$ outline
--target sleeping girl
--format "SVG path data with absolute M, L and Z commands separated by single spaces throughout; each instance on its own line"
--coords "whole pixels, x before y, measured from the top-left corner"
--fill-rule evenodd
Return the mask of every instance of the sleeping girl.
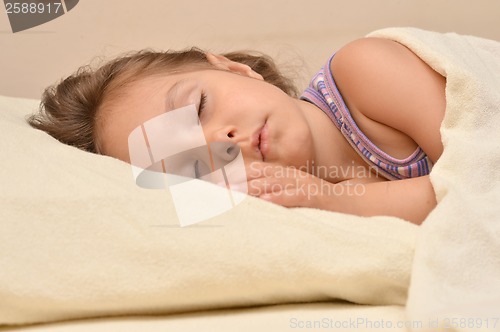
M 207 143 L 219 142 L 239 147 L 247 170 L 246 186 L 249 194 L 286 207 L 309 207 L 365 216 L 386 215 L 399 217 L 417 224 L 421 224 L 436 204 L 435 194 L 428 173 L 443 151 L 440 129 L 445 109 L 445 78 L 436 72 L 406 47 L 394 41 L 376 38 L 362 38 L 344 46 L 328 59 L 300 96 L 290 80 L 283 76 L 269 57 L 256 53 L 236 52 L 218 55 L 196 49 L 177 52 L 142 51 L 117 58 L 96 69 L 85 67 L 44 92 L 39 113 L 29 119 L 31 126 L 45 131 L 62 142 L 90 152 L 107 155 L 130 163 L 128 140 L 131 131 L 161 114 L 194 104 Z M 200 171 L 195 164 L 195 174 Z

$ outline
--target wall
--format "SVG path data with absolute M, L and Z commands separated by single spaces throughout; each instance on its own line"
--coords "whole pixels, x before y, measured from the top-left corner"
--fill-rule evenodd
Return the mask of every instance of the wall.
M 194 45 L 217 52 L 241 49 L 257 49 L 268 53 L 296 70 L 297 80 L 300 87 L 305 85 L 309 76 L 321 65 L 332 52 L 350 40 L 358 38 L 375 29 L 392 26 L 412 26 L 444 32 L 452 31 L 500 40 L 500 29 L 498 23 L 500 0 L 343 0 L 310 0 L 306 1 L 290 0 L 194 0 L 190 1 L 166 0 L 81 0 L 75 8 L 63 16 L 35 28 L 13 34 L 5 12 L 0 12 L 0 94 L 20 97 L 39 98 L 44 88 L 76 70 L 80 66 L 90 62 L 97 57 L 109 57 L 127 51 L 145 48 L 164 49 L 178 49 Z

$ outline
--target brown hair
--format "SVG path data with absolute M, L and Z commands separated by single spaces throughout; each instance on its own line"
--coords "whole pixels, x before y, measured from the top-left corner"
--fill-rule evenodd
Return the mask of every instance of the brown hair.
M 99 111 L 105 101 L 109 100 L 125 86 L 144 77 L 161 73 L 168 73 L 183 72 L 194 69 L 213 68 L 207 60 L 204 52 L 196 48 L 176 52 L 172 51 L 160 52 L 145 50 L 122 56 L 106 63 L 97 69 L 92 69 L 90 65 L 79 68 L 74 74 L 54 85 L 47 88 L 43 93 L 39 111 L 28 118 L 28 122 L 32 127 L 45 131 L 61 142 L 94 153 L 100 153 L 97 134 Z M 266 55 L 255 52 L 232 52 L 223 55 L 231 60 L 245 64 L 264 77 L 265 81 L 276 86 L 291 96 L 296 97 L 298 92 L 291 80 L 282 75 L 271 58 Z

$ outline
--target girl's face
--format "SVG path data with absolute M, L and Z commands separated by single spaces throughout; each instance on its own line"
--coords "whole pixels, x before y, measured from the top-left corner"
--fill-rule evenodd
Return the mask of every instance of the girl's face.
M 114 99 L 103 111 L 103 121 L 100 125 L 99 137 L 102 149 L 104 154 L 129 162 L 128 137 L 131 132 L 146 121 L 166 112 L 192 104 L 196 105 L 202 129 L 208 144 L 215 142 L 229 142 L 239 145 L 246 165 L 256 161 L 262 161 L 278 165 L 300 167 L 315 159 L 312 133 L 308 120 L 306 103 L 288 95 L 278 88 L 243 70 L 220 70 L 208 69 L 177 74 L 149 77 L 136 82 L 123 91 L 120 98 Z

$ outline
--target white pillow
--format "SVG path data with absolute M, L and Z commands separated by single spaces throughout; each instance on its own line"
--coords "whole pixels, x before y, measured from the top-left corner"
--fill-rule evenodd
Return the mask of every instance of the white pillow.
M 388 217 L 364 218 L 311 209 L 288 209 L 250 197 L 228 212 L 204 222 L 185 228 L 179 226 L 168 190 L 149 190 L 136 187 L 129 165 L 113 158 L 90 154 L 60 143 L 45 133 L 31 128 L 25 121 L 26 116 L 37 109 L 38 101 L 0 96 L 0 150 L 2 154 L 0 212 L 0 325 L 33 323 L 76 318 L 111 315 L 167 313 L 227 307 L 341 299 L 363 304 L 405 304 L 415 240 L 419 227 L 398 219 Z

